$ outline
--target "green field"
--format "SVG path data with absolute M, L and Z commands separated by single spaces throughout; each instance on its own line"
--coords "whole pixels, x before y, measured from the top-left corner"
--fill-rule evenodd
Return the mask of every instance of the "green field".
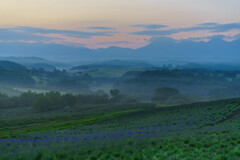
M 137 159 L 220 159 L 239 159 L 240 155 L 240 146 L 239 131 L 240 117 L 239 113 L 240 107 L 240 99 L 232 99 L 219 101 L 199 103 L 177 106 L 166 106 L 150 104 L 130 104 L 88 105 L 77 108 L 71 108 L 67 110 L 63 110 L 40 113 L 33 113 L 30 108 L 20 109 L 7 109 L 1 110 L 0 117 L 0 159 L 20 159 L 24 160 L 41 159 L 45 160 L 58 159 Z
M 140 67 L 128 67 L 126 68 L 105 68 L 93 69 L 85 70 L 69 71 L 72 72 L 79 72 L 88 73 L 90 76 L 95 77 L 117 77 L 121 76 L 125 73 L 131 71 L 142 71 L 146 70 Z

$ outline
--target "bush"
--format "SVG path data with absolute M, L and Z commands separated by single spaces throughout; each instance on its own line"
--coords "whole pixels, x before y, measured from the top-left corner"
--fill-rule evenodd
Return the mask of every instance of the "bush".
M 50 91 L 52 92 L 49 92 L 44 95 L 39 96 L 34 102 L 33 106 L 35 111 L 40 112 L 48 111 L 53 110 L 64 108 L 66 106 L 68 106 L 73 107 L 77 102 L 77 97 L 72 94 L 64 94 L 62 95 L 58 92 Z
M 191 98 L 180 94 L 180 93 L 177 89 L 168 87 L 164 87 L 162 88 L 158 88 L 155 90 L 154 95 L 152 99 L 153 104 L 154 103 L 157 103 L 169 105 L 173 105 L 174 103 L 174 105 L 181 104 L 191 103 L 194 101 Z
M 166 101 L 170 98 L 168 97 L 178 96 L 180 95 L 179 91 L 177 89 L 168 87 L 165 87 L 161 88 L 157 88 L 154 93 L 154 95 L 152 99 L 152 102 L 157 103 L 166 104 Z
M 64 94 L 63 96 L 62 94 L 61 101 L 61 105 L 65 106 L 63 107 L 68 106 L 73 107 L 77 102 L 77 97 L 72 94 Z
M 56 102 L 57 101 L 54 101 L 51 97 L 47 96 L 41 96 L 39 97 L 35 100 L 35 101 L 33 105 L 34 110 L 38 112 L 42 112 L 47 111 L 54 110 L 58 108 L 59 108 L 59 107 Z

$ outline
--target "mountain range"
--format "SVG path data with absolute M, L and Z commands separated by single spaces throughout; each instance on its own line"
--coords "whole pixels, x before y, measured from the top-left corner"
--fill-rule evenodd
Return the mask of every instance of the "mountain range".
M 47 59 L 53 61 L 59 61 L 65 63 L 79 64 L 80 61 L 82 64 L 87 63 L 99 61 L 103 61 L 116 59 L 125 60 L 141 60 L 158 63 L 166 61 L 170 63 L 173 62 L 217 62 L 234 63 L 238 63 L 240 59 L 240 39 L 235 40 L 230 42 L 224 40 L 220 37 L 213 37 L 210 41 L 206 42 L 198 42 L 191 40 L 184 40 L 178 41 L 171 38 L 161 37 L 152 39 L 150 44 L 144 47 L 138 49 L 134 49 L 114 47 L 96 49 L 80 48 L 69 46 L 57 44 L 31 43 L 0 43 L 0 55 L 3 56 L 30 57 L 38 57 Z

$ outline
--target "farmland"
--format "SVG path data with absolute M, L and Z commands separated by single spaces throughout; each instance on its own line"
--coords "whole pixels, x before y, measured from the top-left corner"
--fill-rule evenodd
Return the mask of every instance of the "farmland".
M 78 108 L 71 108 L 68 110 L 51 111 L 42 113 L 33 113 L 26 108 L 25 114 L 21 113 L 22 111 L 17 109 L 6 112 L 10 115 L 2 116 L 0 128 L 1 137 L 0 144 L 0 159 L 85 159 L 183 159 L 238 159 L 240 152 L 239 129 L 240 115 L 236 114 L 240 109 L 240 99 L 231 99 L 218 101 L 175 106 L 162 106 L 151 104 L 127 104 L 95 105 L 89 105 Z M 15 115 L 10 116 L 14 111 Z

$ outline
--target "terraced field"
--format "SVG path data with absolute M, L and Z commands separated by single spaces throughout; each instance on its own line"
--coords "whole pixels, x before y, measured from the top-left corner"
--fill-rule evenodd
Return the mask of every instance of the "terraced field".
M 95 106 L 89 106 L 85 108 L 77 109 L 63 113 L 59 112 L 58 117 L 52 117 L 50 112 L 45 114 L 44 118 L 38 119 L 39 114 L 33 115 L 36 119 L 30 121 L 28 116 L 22 117 L 18 119 L 18 123 L 13 123 L 13 119 L 0 120 L 10 126 L 6 128 L 1 125 L 0 131 L 1 135 L 0 146 L 0 159 L 100 159 L 196 159 L 239 159 L 240 155 L 240 141 L 239 137 L 240 111 L 240 99 L 233 99 L 219 101 L 199 103 L 180 106 L 176 106 L 158 107 L 151 104 L 137 104 L 112 106 L 102 105 L 102 109 Z M 92 114 L 88 114 L 90 109 Z M 30 126 L 26 127 L 27 123 Z

